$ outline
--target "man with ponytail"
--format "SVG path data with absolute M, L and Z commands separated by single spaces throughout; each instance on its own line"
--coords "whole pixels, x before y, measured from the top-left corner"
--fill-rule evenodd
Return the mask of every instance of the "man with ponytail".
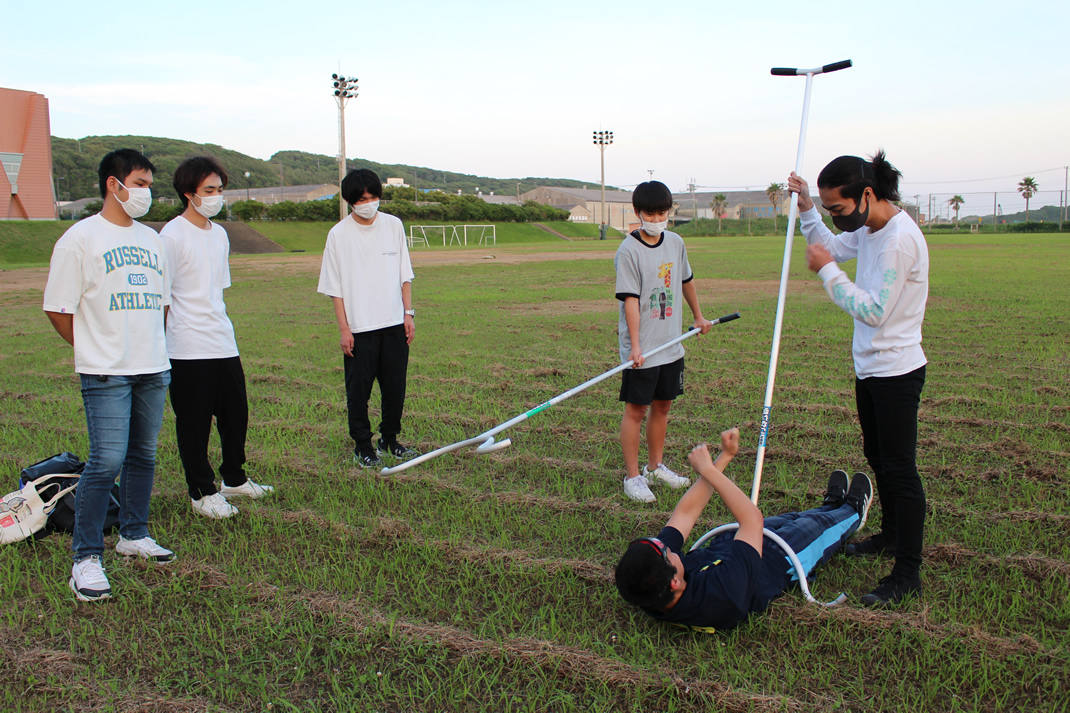
M 788 181 L 790 191 L 799 193 L 800 224 L 808 242 L 807 259 L 809 268 L 818 274 L 830 299 L 854 319 L 853 349 L 856 405 L 863 435 L 865 457 L 874 473 L 882 512 L 882 530 L 868 539 L 847 546 L 847 555 L 861 556 L 894 555 L 895 562 L 890 574 L 861 599 L 864 605 L 878 607 L 893 605 L 922 593 L 920 575 L 926 502 L 923 485 L 916 466 L 917 412 L 928 363 L 921 346 L 923 322 L 928 292 L 928 253 L 923 234 L 907 213 L 897 208 L 899 172 L 880 150 L 869 162 L 857 156 L 842 156 L 829 163 L 817 177 L 820 199 L 840 234 L 834 234 L 825 226 L 811 198 L 806 181 L 792 172 Z M 856 276 L 853 282 L 837 264 L 857 258 Z

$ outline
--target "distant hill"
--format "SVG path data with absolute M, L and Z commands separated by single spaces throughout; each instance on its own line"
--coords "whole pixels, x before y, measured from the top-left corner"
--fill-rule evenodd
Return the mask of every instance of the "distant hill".
M 119 148 L 132 148 L 143 152 L 157 168 L 153 190 L 155 196 L 177 198 L 171 186 L 172 173 L 183 159 L 196 155 L 210 155 L 219 159 L 228 171 L 232 188 L 246 187 L 245 171 L 251 172 L 247 183 L 252 188 L 278 186 L 280 182 L 279 162 L 282 166 L 282 180 L 287 185 L 337 183 L 338 169 L 335 157 L 296 151 L 279 151 L 266 162 L 214 144 L 200 144 L 176 139 L 136 136 L 91 136 L 79 140 L 52 137 L 53 166 L 60 200 L 75 200 L 88 197 L 99 197 L 97 170 L 100 160 L 107 152 Z M 485 193 L 513 195 L 519 190 L 524 192 L 539 186 L 591 188 L 596 184 L 569 179 L 528 177 L 524 178 L 493 178 L 398 164 L 382 164 L 362 159 L 348 159 L 347 168 L 366 167 L 376 171 L 384 181 L 389 177 L 400 177 L 420 188 L 432 188 L 453 193 L 460 189 L 468 195 L 478 189 Z
M 1058 223 L 1063 209 L 1058 206 L 1050 205 L 1039 206 L 1033 202 L 1028 213 L 1030 222 L 1051 222 Z M 1016 213 L 1009 213 L 999 216 L 999 221 L 1004 221 L 1008 224 L 1025 221 L 1027 213 L 1023 210 Z M 960 217 L 960 222 L 976 222 L 980 216 L 985 224 L 991 224 L 993 214 L 987 214 L 983 216 L 973 215 Z

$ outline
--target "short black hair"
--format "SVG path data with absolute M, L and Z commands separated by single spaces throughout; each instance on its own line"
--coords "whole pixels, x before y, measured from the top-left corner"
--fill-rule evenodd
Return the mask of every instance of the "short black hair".
M 665 561 L 662 555 L 648 543 L 637 541 L 631 544 L 620 559 L 615 571 L 615 583 L 620 594 L 625 601 L 636 606 L 660 610 L 672 600 L 671 582 L 676 574 L 676 569 Z
M 382 184 L 377 174 L 369 168 L 351 169 L 341 183 L 341 196 L 347 203 L 354 204 L 362 198 L 366 192 L 381 200 L 382 194 Z
M 828 164 L 818 176 L 817 184 L 819 188 L 839 188 L 841 196 L 858 202 L 867 186 L 871 188 L 878 200 L 899 201 L 898 181 L 903 176 L 894 166 L 887 161 L 883 150 L 879 150 L 869 161 L 856 156 L 840 156 Z
M 673 200 L 671 192 L 666 185 L 658 181 L 650 181 L 639 184 L 633 192 L 632 201 L 633 206 L 636 211 L 650 214 L 670 210 L 673 204 Z
M 144 155 L 132 149 L 122 148 L 110 152 L 103 157 L 98 169 L 99 189 L 103 200 L 107 195 L 107 182 L 110 177 L 115 177 L 124 184 L 130 173 L 136 170 L 145 170 L 155 173 L 157 169 Z
M 185 160 L 179 164 L 174 173 L 172 182 L 174 188 L 182 202 L 184 210 L 188 205 L 189 201 L 185 194 L 194 194 L 202 182 L 212 174 L 219 175 L 224 189 L 228 183 L 228 176 L 226 171 L 218 160 L 209 156 L 196 156 Z

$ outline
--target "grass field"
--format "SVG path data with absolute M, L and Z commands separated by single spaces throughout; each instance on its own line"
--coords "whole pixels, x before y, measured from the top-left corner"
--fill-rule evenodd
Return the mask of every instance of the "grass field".
M 657 488 L 658 503 L 644 506 L 622 498 L 617 381 L 613 378 L 511 430 L 514 446 L 491 456 L 453 453 L 391 477 L 355 468 L 349 461 L 341 361 L 330 301 L 315 293 L 319 262 L 312 256 L 235 258 L 227 297 L 249 383 L 251 421 L 248 448 L 253 477 L 279 488 L 270 500 L 237 503 L 242 513 L 231 521 L 205 521 L 189 509 L 169 407 L 162 430 L 151 529 L 179 558 L 166 568 L 105 556 L 116 598 L 94 606 L 76 603 L 68 589 L 70 536 L 0 549 L 0 711 L 132 711 L 1064 711 L 1070 708 L 1070 494 L 1066 483 L 1070 455 L 1070 269 L 1068 236 L 961 236 L 934 238 L 925 346 L 930 363 L 920 414 L 919 464 L 929 495 L 923 601 L 903 610 L 873 613 L 856 605 L 890 563 L 835 558 L 812 586 L 819 600 L 848 592 L 849 605 L 824 611 L 790 593 L 733 633 L 711 636 L 658 625 L 619 600 L 610 572 L 627 541 L 658 532 L 680 493 Z M 616 364 L 616 308 L 611 258 L 617 242 L 558 243 L 500 245 L 486 261 L 482 249 L 449 249 L 472 259 L 457 265 L 420 263 L 448 249 L 416 249 L 417 337 L 412 349 L 404 440 L 424 451 L 477 434 Z M 687 242 L 704 311 L 711 317 L 739 310 L 744 317 L 687 342 L 687 391 L 670 414 L 666 461 L 684 473 L 689 446 L 739 425 L 744 447 L 728 474 L 749 488 L 764 389 L 783 242 L 781 238 L 695 238 Z M 800 240 L 796 245 L 760 506 L 768 513 L 808 507 L 820 497 L 829 470 L 865 468 L 854 411 L 849 322 L 805 271 Z M 20 468 L 63 449 L 87 455 L 85 427 L 71 353 L 42 316 L 40 288 L 0 289 L 0 470 L 12 490 Z M 726 510 L 710 506 L 708 528 L 726 520 Z

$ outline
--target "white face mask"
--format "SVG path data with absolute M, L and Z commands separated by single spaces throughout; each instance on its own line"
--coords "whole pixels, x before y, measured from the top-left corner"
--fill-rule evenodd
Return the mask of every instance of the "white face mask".
M 668 227 L 668 221 L 654 222 L 648 222 L 642 219 L 641 218 L 643 232 L 652 237 L 660 237 L 661 233 Z
M 196 211 L 206 218 L 211 218 L 218 214 L 225 204 L 225 200 L 222 194 L 207 196 L 197 196 L 201 202 L 200 206 L 194 205 L 191 197 L 191 203 Z
M 352 207 L 353 213 L 365 220 L 372 218 L 378 210 L 380 202 L 377 200 L 366 203 L 354 205 Z
M 115 197 L 120 203 L 124 210 L 130 217 L 135 219 L 143 216 L 150 210 L 152 203 L 151 189 L 146 187 L 136 187 L 128 188 L 120 180 L 118 184 L 128 191 L 129 195 L 127 201 L 122 201 L 116 192 Z

